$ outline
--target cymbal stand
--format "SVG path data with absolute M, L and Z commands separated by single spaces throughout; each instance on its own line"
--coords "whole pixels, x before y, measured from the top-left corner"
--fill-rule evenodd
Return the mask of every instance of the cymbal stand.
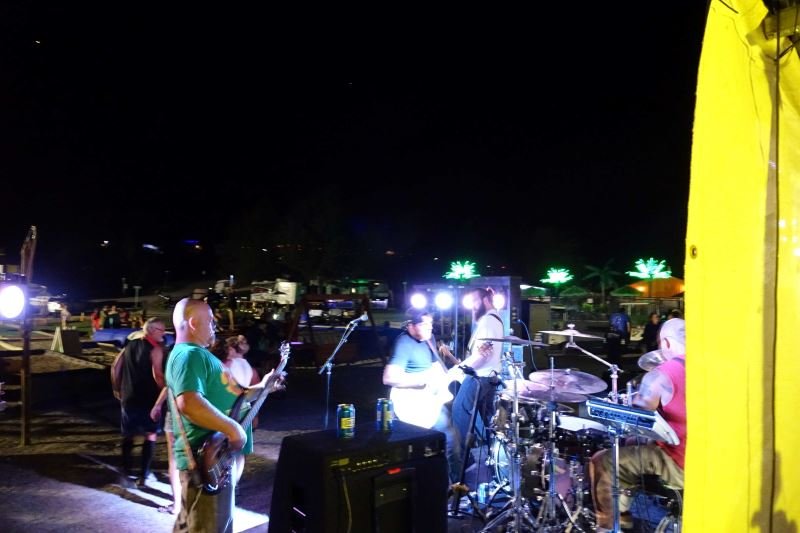
M 535 524 L 537 531 L 563 531 L 564 525 L 558 518 L 557 509 L 563 509 L 567 516 L 567 521 L 574 523 L 574 519 L 563 499 L 556 489 L 556 468 L 558 452 L 556 448 L 556 434 L 558 407 L 554 397 L 555 391 L 554 358 L 551 354 L 550 361 L 551 378 L 550 385 L 550 399 L 547 403 L 548 431 L 547 444 L 544 459 L 549 478 L 548 483 L 548 491 L 543 500 Z
M 612 392 L 612 398 L 614 403 L 618 403 L 619 399 L 618 388 L 618 377 L 620 373 L 625 373 L 616 364 L 612 364 L 579 346 L 573 341 L 573 335 L 569 335 L 569 340 L 565 346 L 567 348 L 573 348 L 593 358 L 599 362 L 609 367 L 609 371 L 611 372 Z M 567 326 L 571 329 L 574 329 L 574 325 L 570 324 Z
M 612 489 L 613 511 L 614 518 L 613 527 L 613 532 L 620 533 L 620 515 L 619 500 L 620 496 L 619 481 L 619 447 L 620 429 L 612 424 L 607 426 L 609 435 L 612 441 Z M 614 403 L 618 403 L 619 399 L 617 382 L 619 373 L 624 372 L 619 369 L 618 365 L 610 363 L 586 350 L 575 343 L 571 334 L 566 347 L 570 348 L 574 348 L 609 367 L 611 373 L 612 389 L 612 399 Z M 570 329 L 574 329 L 574 325 L 569 325 Z
M 522 457 L 519 442 L 519 403 L 517 385 L 517 381 L 523 379 L 522 374 L 523 363 L 518 363 L 514 361 L 512 352 L 506 352 L 502 355 L 506 360 L 509 368 L 512 369 L 513 391 L 512 431 L 509 455 L 513 464 L 509 470 L 511 480 L 510 480 L 513 496 L 497 517 L 491 519 L 480 533 L 487 533 L 492 531 L 499 525 L 513 520 L 513 529 L 506 529 L 517 533 L 524 530 L 533 531 L 535 527 L 533 518 L 530 512 L 527 502 L 522 500 L 521 479 Z

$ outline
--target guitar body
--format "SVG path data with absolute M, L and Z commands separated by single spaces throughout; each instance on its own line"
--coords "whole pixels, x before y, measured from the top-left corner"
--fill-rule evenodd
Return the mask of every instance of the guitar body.
M 232 470 L 234 464 L 236 451 L 230 449 L 228 438 L 224 433 L 217 431 L 206 437 L 198 453 L 198 468 L 204 491 L 209 494 L 216 494 L 230 483 Z M 245 430 L 249 427 L 266 398 L 274 381 L 280 378 L 289 359 L 289 344 L 285 341 L 281 346 L 281 361 L 273 373 L 272 380 L 267 382 L 267 384 L 253 404 L 247 415 L 240 422 Z M 240 412 L 245 401 L 247 393 L 242 393 L 236 400 L 231 409 L 229 416 L 235 420 L 239 420 Z
M 440 365 L 436 364 L 424 372 L 429 373 L 426 377 L 427 386 L 421 389 L 413 388 L 401 388 L 393 387 L 390 393 L 390 397 L 393 402 L 395 414 L 400 421 L 428 429 L 434 426 L 439 417 L 442 407 L 454 397 L 447 388 L 451 377 L 443 371 Z

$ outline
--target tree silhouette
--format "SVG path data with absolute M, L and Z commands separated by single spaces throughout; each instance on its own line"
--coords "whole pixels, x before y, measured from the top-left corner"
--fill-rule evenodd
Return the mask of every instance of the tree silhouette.
M 618 285 L 615 278 L 621 275 L 621 273 L 612 269 L 611 264 L 614 259 L 610 259 L 601 267 L 590 265 L 586 265 L 585 268 L 591 272 L 583 277 L 584 280 L 596 278 L 600 286 L 601 294 L 601 303 L 605 306 L 606 298 L 606 289 L 613 289 Z

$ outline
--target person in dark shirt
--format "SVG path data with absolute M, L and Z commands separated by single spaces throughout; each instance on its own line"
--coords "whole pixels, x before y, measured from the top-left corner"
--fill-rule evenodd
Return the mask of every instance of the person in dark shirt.
M 649 319 L 644 328 L 642 340 L 644 352 L 649 352 L 658 349 L 659 342 L 658 338 L 658 334 L 661 323 L 658 313 L 654 312 L 650 314 Z
M 147 320 L 143 328 L 144 335 L 129 342 L 122 355 L 122 369 L 120 378 L 121 408 L 122 462 L 126 476 L 131 474 L 132 450 L 135 436 L 144 436 L 141 457 L 141 475 L 137 479 L 137 485 L 144 486 L 150 473 L 150 466 L 157 437 L 160 430 L 161 411 L 160 394 L 164 386 L 163 357 L 163 345 L 165 330 L 165 325 L 162 319 L 154 317 Z

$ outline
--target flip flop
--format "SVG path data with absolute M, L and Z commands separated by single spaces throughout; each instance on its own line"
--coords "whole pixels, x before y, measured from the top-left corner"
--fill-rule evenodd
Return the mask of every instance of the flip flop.
M 168 514 L 176 514 L 173 505 L 168 505 L 166 506 L 162 506 L 158 507 L 158 512 Z

